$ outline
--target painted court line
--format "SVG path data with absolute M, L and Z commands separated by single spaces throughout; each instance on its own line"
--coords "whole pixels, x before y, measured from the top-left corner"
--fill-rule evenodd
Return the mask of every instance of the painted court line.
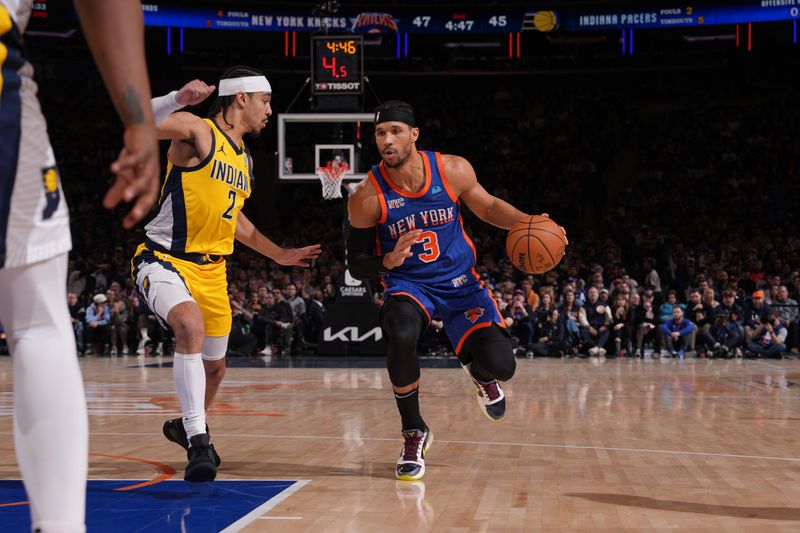
M 221 531 L 220 533 L 234 533 L 239 531 L 250 524 L 261 516 L 299 490 L 310 482 L 310 480 L 299 480 L 283 491 Z
M 800 457 L 783 457 L 705 452 L 686 451 L 682 450 L 668 450 L 615 447 L 569 444 L 553 444 L 483 441 L 455 440 L 436 439 L 440 443 L 464 444 L 479 446 L 490 445 L 524 447 L 560 449 L 575 449 L 640 453 L 649 453 L 726 458 L 777 461 L 800 462 Z M 293 439 L 314 440 L 346 440 L 341 436 L 289 435 L 243 434 L 235 434 L 215 433 L 216 437 L 237 438 Z M 136 436 L 149 435 L 149 433 L 108 432 L 104 433 L 92 432 L 92 436 Z M 364 441 L 387 442 L 397 442 L 398 438 L 360 437 Z M 0 433 L 0 435 L 11 435 L 11 433 Z

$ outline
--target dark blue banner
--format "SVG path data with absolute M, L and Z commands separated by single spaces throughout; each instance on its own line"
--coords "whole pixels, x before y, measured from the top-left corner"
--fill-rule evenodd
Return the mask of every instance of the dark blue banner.
M 683 4 L 659 7 L 643 7 L 632 4 L 628 7 L 613 9 L 558 10 L 548 12 L 554 14 L 556 28 L 568 32 L 630 28 L 638 29 L 701 26 L 767 22 L 797 19 L 800 14 L 800 0 L 763 0 L 759 2 L 749 2 L 745 4 L 713 4 L 709 3 L 689 5 Z M 537 29 L 547 31 L 529 23 L 527 29 Z M 531 21 L 531 14 L 527 14 L 527 20 Z
M 643 2 L 605 8 L 558 8 L 546 3 L 533 3 L 529 9 L 510 8 L 450 9 L 432 5 L 428 8 L 400 8 L 390 11 L 353 11 L 344 9 L 328 17 L 315 16 L 310 9 L 253 8 L 254 3 L 236 7 L 226 4 L 224 8 L 192 7 L 164 2 L 147 2 L 142 5 L 146 26 L 218 29 L 223 30 L 316 32 L 326 28 L 332 33 L 421 33 L 454 34 L 503 33 L 526 31 L 553 32 L 579 32 L 628 28 L 639 29 L 702 26 L 794 20 L 800 16 L 800 0 L 734 0 L 726 3 L 706 2 L 691 3 Z M 71 27 L 75 27 L 75 18 L 69 2 L 43 0 L 35 3 L 30 30 L 63 29 L 67 19 Z

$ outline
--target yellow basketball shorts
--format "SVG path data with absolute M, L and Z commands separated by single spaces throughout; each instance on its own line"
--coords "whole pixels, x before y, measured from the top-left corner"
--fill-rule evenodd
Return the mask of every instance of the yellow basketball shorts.
M 182 286 L 186 288 L 189 297 L 183 301 L 192 300 L 199 306 L 204 319 L 205 335 L 215 337 L 229 335 L 231 328 L 232 316 L 227 289 L 226 260 L 222 258 L 212 262 L 200 263 L 181 259 L 169 253 L 150 249 L 143 243 L 137 249 L 132 261 L 132 276 L 139 292 L 162 323 L 167 324 L 166 312 L 157 313 L 156 309 L 165 309 L 164 305 L 157 305 L 159 286 L 164 283 Z M 177 300 L 169 308 L 182 302 Z

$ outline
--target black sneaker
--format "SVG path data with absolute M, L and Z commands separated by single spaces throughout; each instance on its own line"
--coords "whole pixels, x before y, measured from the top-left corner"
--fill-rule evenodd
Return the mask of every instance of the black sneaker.
M 490 420 L 497 421 L 502 420 L 505 415 L 505 395 L 498 381 L 494 380 L 485 383 L 473 378 L 473 382 L 477 390 L 477 400 L 482 411 Z
M 396 466 L 396 473 L 397 479 L 405 481 L 413 481 L 421 479 L 425 473 L 425 453 L 430 447 L 433 441 L 433 433 L 429 430 L 423 430 L 413 429 L 403 431 L 404 445 Z
M 166 421 L 163 426 L 163 433 L 168 440 L 176 443 L 188 451 L 189 449 L 189 443 L 185 429 L 183 425 L 182 418 L 177 418 Z M 220 467 L 221 460 L 215 449 L 213 444 L 209 444 L 214 457 L 216 467 Z M 207 423 L 205 427 L 206 433 L 210 435 Z
M 191 437 L 190 444 L 187 455 L 189 461 L 185 469 L 185 474 L 184 479 L 189 482 L 202 482 L 213 481 L 216 476 L 216 466 L 213 451 L 208 433 L 204 433 Z
M 481 381 L 472 376 L 470 365 L 462 365 L 462 367 L 469 376 L 477 390 L 477 402 L 485 416 L 493 421 L 498 421 L 503 419 L 505 415 L 505 395 L 499 383 L 496 379 L 486 382 Z

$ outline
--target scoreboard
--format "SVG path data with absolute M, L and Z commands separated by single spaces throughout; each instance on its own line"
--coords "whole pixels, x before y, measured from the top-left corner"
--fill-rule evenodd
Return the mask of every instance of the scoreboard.
M 708 0 L 678 2 L 669 0 L 616 3 L 611 2 L 562 5 L 557 2 L 544 3 L 541 7 L 509 7 L 504 3 L 495 7 L 460 7 L 438 6 L 432 2 L 418 7 L 404 6 L 372 6 L 372 12 L 343 7 L 339 12 L 326 16 L 314 15 L 311 10 L 295 7 L 288 3 L 272 8 L 253 2 L 225 2 L 218 5 L 191 4 L 177 0 L 143 0 L 142 7 L 146 26 L 251 31 L 329 32 L 339 34 L 388 33 L 426 33 L 449 34 L 505 33 L 527 31 L 550 32 L 556 31 L 575 32 L 604 30 L 684 27 L 780 21 L 796 21 L 800 16 L 800 0 L 730 0 L 719 2 Z M 31 23 L 34 30 L 49 29 L 67 23 L 75 28 L 77 20 L 67 0 L 35 0 Z
M 327 35 L 312 37 L 311 58 L 312 94 L 361 94 L 363 90 L 363 38 L 359 35 Z

